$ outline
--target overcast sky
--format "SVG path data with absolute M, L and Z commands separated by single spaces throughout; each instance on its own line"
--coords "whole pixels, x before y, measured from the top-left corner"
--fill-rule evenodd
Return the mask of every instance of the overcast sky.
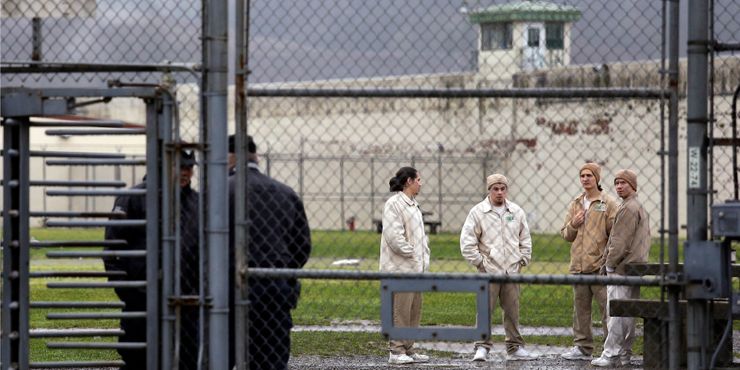
M 463 1 L 399 0 L 306 0 L 300 1 L 252 0 L 249 65 L 253 82 L 310 80 L 467 71 L 474 70 L 477 29 L 459 9 Z M 149 63 L 163 61 L 200 62 L 200 2 L 173 0 L 147 0 L 133 1 L 99 0 L 95 19 L 44 19 L 44 59 L 56 61 Z M 596 63 L 660 58 L 662 2 L 641 0 L 552 0 L 557 3 L 573 5 L 582 11 L 582 17 L 573 25 L 572 64 Z M 3 18 L 2 23 L 2 60 L 28 60 L 31 49 L 29 20 Z M 734 37 L 740 34 L 740 2 L 733 0 L 715 0 L 717 39 L 726 42 L 739 42 Z M 681 44 L 685 51 L 687 15 L 686 1 L 682 1 Z M 473 9 L 510 1 L 468 0 L 468 6 Z

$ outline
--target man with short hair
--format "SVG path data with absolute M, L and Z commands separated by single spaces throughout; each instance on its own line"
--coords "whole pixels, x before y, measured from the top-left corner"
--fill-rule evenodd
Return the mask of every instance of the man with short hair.
M 302 268 L 308 260 L 311 250 L 310 230 L 302 201 L 293 189 L 261 173 L 257 164 L 256 146 L 251 136 L 247 136 L 248 161 L 247 166 L 246 189 L 235 189 L 237 176 L 229 177 L 230 231 L 229 235 L 231 256 L 233 262 L 235 248 L 243 248 L 246 253 L 248 268 Z M 248 290 L 248 340 L 249 344 L 247 361 L 249 369 L 287 369 L 290 353 L 290 331 L 293 326 L 291 312 L 297 305 L 300 293 L 300 283 L 294 278 L 263 278 L 249 277 L 247 284 Z M 234 200 L 236 191 L 245 191 L 247 236 L 246 245 L 235 245 L 235 215 Z M 232 262 L 229 276 L 233 287 L 234 266 Z M 234 363 L 234 351 L 247 349 L 230 349 L 230 362 Z M 234 309 L 233 289 L 230 295 L 230 308 Z M 234 338 L 233 326 L 230 331 L 230 338 Z M 233 313 L 230 319 L 233 323 Z
M 562 237 L 571 244 L 569 273 L 581 276 L 598 275 L 605 260 L 605 249 L 617 210 L 616 200 L 600 187 L 601 168 L 597 163 L 587 162 L 580 167 L 579 178 L 583 192 L 570 203 L 565 220 L 560 232 Z M 607 302 L 606 286 L 602 285 L 582 285 L 573 285 L 574 301 L 573 331 L 574 337 L 574 346 L 560 356 L 570 360 L 591 360 L 594 346 L 592 328 L 592 300 L 596 301 L 600 308 L 604 333 L 608 333 L 606 308 Z
M 518 274 L 523 266 L 528 265 L 531 259 L 532 244 L 525 213 L 521 207 L 507 199 L 508 180 L 503 174 L 494 174 L 487 177 L 488 196 L 470 210 L 461 232 L 460 243 L 462 256 L 481 273 Z M 492 312 L 498 299 L 503 311 L 503 319 L 508 360 L 532 360 L 538 357 L 524 349 L 524 341 L 519 331 L 519 299 L 520 289 L 518 284 L 506 283 L 502 284 L 490 284 L 490 304 Z M 493 344 L 492 339 L 476 342 L 474 361 L 485 361 Z
M 623 201 L 618 209 L 606 248 L 606 256 L 605 269 L 608 276 L 624 276 L 626 264 L 647 262 L 650 245 L 649 216 L 640 202 L 637 195 L 637 176 L 634 171 L 626 169 L 616 172 L 614 182 L 617 194 Z M 608 334 L 601 357 L 593 360 L 590 364 L 601 367 L 627 366 L 630 362 L 632 345 L 635 339 L 635 319 L 630 317 L 610 317 L 608 323 Z M 618 299 L 637 299 L 640 295 L 639 286 L 607 285 L 607 294 L 609 302 Z

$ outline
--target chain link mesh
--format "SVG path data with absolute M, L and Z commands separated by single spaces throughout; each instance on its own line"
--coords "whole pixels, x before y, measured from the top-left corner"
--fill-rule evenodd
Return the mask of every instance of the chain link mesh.
M 422 184 L 418 200 L 430 251 L 429 271 L 442 273 L 477 272 L 460 254 L 460 233 L 470 209 L 487 197 L 486 177 L 497 172 L 509 177 L 508 199 L 522 207 L 532 238 L 531 262 L 519 271 L 523 275 L 571 274 L 572 245 L 561 236 L 570 203 L 584 190 L 579 181 L 581 164 L 595 161 L 601 168 L 600 185 L 615 199 L 614 172 L 628 167 L 637 173 L 639 199 L 649 217 L 651 244 L 647 266 L 632 267 L 626 275 L 659 276 L 667 252 L 660 236 L 667 219 L 665 162 L 668 102 L 642 92 L 667 88 L 665 2 L 560 0 L 546 1 L 309 1 L 297 2 L 251 1 L 249 25 L 249 88 L 257 92 L 274 88 L 292 94 L 322 90 L 333 96 L 252 96 L 248 98 L 249 132 L 255 139 L 261 172 L 293 188 L 302 201 L 311 231 L 312 252 L 305 268 L 325 270 L 378 271 L 384 206 L 390 197 L 388 182 L 404 165 L 418 169 Z M 41 17 L 41 61 L 80 63 L 199 63 L 201 59 L 201 4 L 177 1 L 137 2 L 95 1 L 68 3 L 5 0 L 1 25 L 3 61 L 27 61 L 33 57 L 33 16 Z M 292 311 L 291 368 L 367 365 L 383 367 L 388 360 L 388 340 L 381 335 L 379 281 L 303 279 L 298 307 Z M 600 356 L 605 338 L 602 303 L 587 296 L 605 294 L 601 285 L 592 286 L 582 305 L 592 310 L 575 316 L 573 285 L 520 284 L 518 328 L 529 352 L 540 356 L 538 364 L 574 364 L 560 356 L 580 357 L 571 347 L 580 346 L 582 359 Z M 641 287 L 641 302 L 628 299 L 611 308 L 613 317 L 637 317 L 636 341 L 631 348 L 635 365 L 664 367 L 667 329 L 665 296 L 658 287 Z M 740 77 L 740 57 L 726 50 L 713 56 L 713 137 L 731 137 L 731 97 Z M 134 83 L 160 83 L 161 73 L 84 73 L 2 74 L 2 86 L 103 85 L 110 80 Z M 424 292 L 420 321 L 421 326 L 475 326 L 474 294 Z M 198 74 L 179 72 L 170 75 L 176 80 L 181 138 L 189 142 L 200 143 Z M 254 316 L 249 340 L 265 344 L 251 350 L 278 357 L 286 342 L 270 343 L 274 329 L 291 320 L 284 316 L 286 303 L 268 294 L 261 299 L 263 317 Z M 466 366 L 476 351 L 472 342 L 416 341 L 414 348 L 431 356 L 433 362 L 449 361 L 456 366 Z M 711 177 L 716 202 L 733 197 L 732 146 L 714 147 Z M 714 1 L 714 37 L 717 42 L 736 43 L 740 5 L 733 0 Z M 515 357 L 516 341 L 508 340 L 501 306 L 492 313 L 493 347 L 488 359 L 497 363 Z M 80 110 L 84 115 L 117 118 L 143 125 L 144 111 L 133 104 L 116 102 Z M 133 185 L 141 180 L 143 168 L 89 169 L 57 175 L 90 179 L 117 178 Z M 183 295 L 197 295 L 198 258 L 183 248 L 180 283 Z M 505 91 L 520 89 L 600 89 L 601 94 L 575 98 L 572 94 L 513 97 Z M 681 140 L 686 140 L 686 61 L 681 59 L 679 69 Z M 179 318 L 183 342 L 198 336 L 192 310 L 186 307 Z M 86 198 L 85 204 L 69 203 L 71 209 L 111 209 L 104 199 Z M 504 91 L 500 96 L 447 97 L 445 91 Z M 128 155 L 144 153 L 143 141 L 121 144 L 120 150 Z M 350 96 L 349 91 L 404 93 L 396 97 Z M 183 243 L 198 240 L 197 229 L 182 228 Z M 182 351 L 183 368 L 195 363 L 198 353 Z M 686 169 L 679 165 L 679 193 L 685 193 Z M 574 339 L 574 321 L 592 328 L 592 339 L 584 327 Z M 437 91 L 442 95 L 411 97 L 411 91 Z M 270 212 L 251 217 L 281 224 Z M 64 143 L 32 144 L 32 148 L 66 147 Z M 679 204 L 679 223 L 686 224 L 685 204 Z M 679 151 L 679 164 L 687 160 L 683 145 Z M 739 352 L 736 345 L 724 354 L 731 358 Z M 686 29 L 683 5 L 681 29 Z

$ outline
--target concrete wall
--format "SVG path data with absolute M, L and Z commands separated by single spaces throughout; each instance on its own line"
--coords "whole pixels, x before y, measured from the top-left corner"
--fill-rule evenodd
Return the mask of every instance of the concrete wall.
M 380 216 L 390 177 L 401 166 L 414 165 L 421 171 L 424 183 L 419 200 L 424 210 L 434 212 L 431 218 L 441 220 L 444 231 L 458 231 L 470 207 L 485 196 L 484 179 L 487 174 L 500 171 L 511 178 L 510 198 L 524 207 L 534 230 L 552 232 L 559 229 L 567 202 L 580 192 L 576 170 L 585 161 L 596 161 L 603 166 L 602 184 L 611 191 L 614 171 L 627 166 L 639 172 L 639 192 L 652 217 L 652 230 L 657 231 L 660 223 L 661 159 L 657 154 L 661 147 L 661 106 L 659 101 L 627 99 L 360 99 L 253 98 L 249 100 L 249 132 L 256 138 L 264 170 L 302 193 L 313 228 L 338 229 L 345 227 L 345 219 L 355 215 L 358 228 L 372 229 L 372 219 Z M 513 82 L 518 86 L 629 87 L 656 87 L 658 62 L 614 64 L 597 70 L 592 66 L 575 66 L 516 75 Z M 508 80 L 470 74 L 405 76 L 358 80 L 277 84 L 271 87 L 298 88 L 388 87 L 393 88 L 479 88 L 504 86 Z M 108 151 L 144 154 L 143 138 L 50 138 L 34 129 L 31 149 Z M 732 80 L 740 81 L 740 57 L 718 59 L 715 90 L 715 137 L 729 137 Z M 143 168 L 133 173 L 131 168 L 61 169 L 41 166 L 40 159 L 34 159 L 32 178 L 80 179 L 95 178 L 100 180 L 120 178 L 132 185 L 141 179 Z M 41 189 L 33 189 L 32 209 L 62 210 L 69 209 L 109 210 L 111 201 L 43 197 Z M 143 104 L 137 101 L 114 101 L 109 104 L 89 107 L 84 114 L 96 117 L 110 117 L 143 124 Z M 729 148 L 716 149 L 714 176 L 717 201 L 731 197 L 732 189 Z M 197 92 L 191 85 L 180 86 L 181 122 L 187 133 L 197 127 Z M 679 111 L 681 143 L 685 142 L 686 105 L 683 99 Z M 684 194 L 686 165 L 680 165 L 680 194 Z M 685 197 L 680 197 L 680 222 L 685 224 Z M 685 163 L 685 147 L 681 144 L 679 161 Z

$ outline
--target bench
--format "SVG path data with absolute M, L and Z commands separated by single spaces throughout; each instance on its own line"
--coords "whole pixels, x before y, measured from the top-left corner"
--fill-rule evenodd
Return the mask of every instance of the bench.
M 431 234 L 436 234 L 438 233 L 438 229 L 441 228 L 441 222 L 439 221 L 432 221 L 424 220 L 425 227 L 426 226 L 428 226 L 430 235 Z M 372 221 L 377 232 L 378 233 L 382 233 L 383 226 L 382 225 L 382 220 L 380 219 L 373 219 Z
M 609 301 L 609 312 L 611 316 L 620 317 L 641 317 L 644 322 L 643 332 L 644 330 L 643 352 L 645 368 L 663 368 L 668 364 L 669 312 L 669 305 L 667 301 L 643 299 L 620 299 Z M 714 350 L 718 345 L 727 322 L 727 315 L 730 308 L 727 300 L 718 299 L 712 301 L 712 340 L 709 348 Z M 656 263 L 629 264 L 625 270 L 627 275 L 637 276 L 652 275 L 660 275 L 661 268 L 666 272 L 669 266 Z M 717 364 L 721 366 L 732 366 L 733 358 L 732 336 L 718 354 Z M 685 321 L 682 320 L 679 331 L 682 335 L 681 342 L 680 365 L 686 366 L 686 354 Z M 678 317 L 686 317 L 687 300 L 680 300 Z M 740 277 L 740 265 L 732 265 L 732 277 Z M 683 265 L 678 265 L 678 270 L 683 271 Z

